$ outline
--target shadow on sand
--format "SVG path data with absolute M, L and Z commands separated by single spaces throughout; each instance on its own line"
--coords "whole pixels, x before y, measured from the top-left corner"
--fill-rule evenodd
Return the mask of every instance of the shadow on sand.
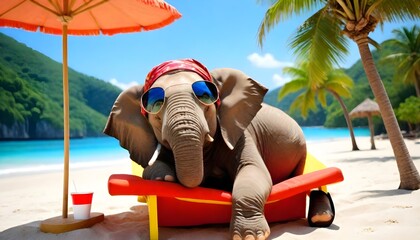
M 309 226 L 307 220 L 305 219 L 300 219 L 295 221 L 282 223 L 270 224 L 271 230 L 271 234 L 269 238 L 270 239 L 272 239 L 280 237 L 285 234 L 288 233 L 292 235 L 307 235 L 317 230 L 319 228 L 311 227 Z M 322 228 L 331 231 L 337 231 L 341 228 L 333 223 L 331 226 L 327 228 Z
M 147 210 L 147 206 L 133 206 L 130 212 L 124 212 L 106 216 L 104 221 L 95 225 L 90 228 L 82 229 L 60 234 L 56 234 L 44 233 L 39 230 L 39 225 L 41 221 L 36 221 L 10 228 L 0 233 L 0 239 L 4 240 L 13 239 L 51 240 L 71 240 L 75 239 L 106 240 L 120 239 L 129 240 L 149 239 L 149 227 Z M 216 239 L 229 239 L 229 227 L 227 223 L 222 225 L 218 225 L 194 227 L 163 227 L 159 228 L 159 239 L 206 239 L 211 240 Z M 309 234 L 317 229 L 309 226 L 305 218 L 300 220 L 282 223 L 274 223 L 270 224 L 271 232 L 269 239 L 278 238 L 287 233 L 300 236 Z M 333 224 L 326 230 L 336 231 L 341 228 Z
M 412 190 L 396 189 L 393 189 L 389 190 L 377 190 L 361 191 L 360 193 L 364 195 L 369 198 L 377 198 L 394 196 L 403 195 L 408 195 L 412 193 L 413 192 Z

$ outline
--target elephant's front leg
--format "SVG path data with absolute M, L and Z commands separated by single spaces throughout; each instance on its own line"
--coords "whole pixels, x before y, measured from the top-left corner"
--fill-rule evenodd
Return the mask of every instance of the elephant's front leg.
M 268 196 L 271 191 L 272 183 L 270 175 L 255 145 L 250 136 L 245 136 L 245 143 L 241 153 L 239 155 L 238 167 L 232 193 L 232 216 L 230 230 L 233 239 L 265 239 L 269 236 L 270 232 L 269 226 L 264 215 L 264 206 Z

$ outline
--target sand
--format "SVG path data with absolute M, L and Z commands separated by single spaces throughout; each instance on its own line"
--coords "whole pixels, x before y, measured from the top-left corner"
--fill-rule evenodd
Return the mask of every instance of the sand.
M 305 219 L 284 223 L 271 224 L 271 239 L 417 239 L 420 234 L 420 190 L 415 191 L 399 190 L 399 175 L 391 146 L 388 140 L 375 140 L 377 150 L 370 150 L 369 138 L 360 137 L 356 140 L 361 151 L 351 151 L 351 143 L 349 139 L 342 139 L 308 142 L 308 150 L 326 165 L 339 167 L 343 172 L 345 178 L 343 182 L 328 186 L 335 203 L 336 215 L 334 223 L 328 228 L 310 228 Z M 74 191 L 73 179 L 79 191 L 94 191 L 92 211 L 105 213 L 105 221 L 90 228 L 77 230 L 61 234 L 48 234 L 40 232 L 39 224 L 42 220 L 61 215 L 62 203 L 62 172 L 41 173 L 29 175 L 12 176 L 0 178 L 0 239 L 149 239 L 147 206 L 137 202 L 134 196 L 109 196 L 107 189 L 107 180 L 112 173 L 131 173 L 130 159 L 123 159 L 114 166 L 99 167 L 94 169 L 73 170 L 70 174 L 70 191 Z M 159 235 L 161 239 L 225 239 L 229 237 L 227 224 L 222 226 L 183 228 L 160 228 Z M 420 140 L 405 140 L 417 169 L 420 169 Z

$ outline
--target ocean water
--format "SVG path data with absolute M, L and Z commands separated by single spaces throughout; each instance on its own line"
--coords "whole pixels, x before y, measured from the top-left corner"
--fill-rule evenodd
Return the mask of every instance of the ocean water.
M 0 141 L 0 177 L 7 175 L 46 171 L 63 170 L 64 149 L 63 140 L 32 140 L 30 141 Z M 119 142 L 115 139 L 110 137 L 103 137 L 99 138 L 70 139 L 70 169 L 85 168 L 95 166 L 102 166 L 111 165 L 123 159 L 128 159 L 129 155 L 126 150 L 119 146 Z
M 313 127 L 302 127 L 307 142 L 313 141 L 326 140 L 340 138 L 350 138 L 350 134 L 348 128 L 335 128 Z M 369 128 L 361 127 L 357 127 L 359 128 L 354 128 L 354 133 L 356 137 L 370 136 L 370 133 Z
M 0 177 L 16 174 L 22 174 L 49 171 L 63 170 L 63 140 L 34 140 L 32 141 L 0 141 Z M 129 155 L 127 151 L 119 146 L 119 142 L 116 139 L 109 137 L 95 138 L 71 139 L 70 144 L 70 168 L 72 169 L 111 165 L 123 159 L 129 159 Z M 308 142 L 338 138 L 349 138 L 349 132 L 347 128 L 339 128 L 329 129 L 321 127 L 302 127 L 304 134 Z M 355 128 L 355 136 L 369 136 L 369 128 Z

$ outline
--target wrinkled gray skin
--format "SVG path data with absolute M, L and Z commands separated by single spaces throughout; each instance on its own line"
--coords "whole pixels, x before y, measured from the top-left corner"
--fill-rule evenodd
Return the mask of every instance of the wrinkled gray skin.
M 222 104 L 217 110 L 215 105 L 207 106 L 199 102 L 192 93 L 191 84 L 201 78 L 196 73 L 185 71 L 167 74 L 160 77 L 152 86 L 165 88 L 166 99 L 162 110 L 157 114 L 148 114 L 147 119 L 136 119 L 133 123 L 133 116 L 124 120 L 131 121 L 133 126 L 126 127 L 127 123 L 119 123 L 119 110 L 124 108 L 125 100 L 121 98 L 116 102 L 105 132 L 120 139 L 121 145 L 130 150 L 131 158 L 141 164 L 145 169 L 143 175 L 145 179 L 176 181 L 187 187 L 205 186 L 218 188 L 232 191 L 233 200 L 230 231 L 233 239 L 266 239 L 271 232 L 263 213 L 263 207 L 273 185 L 302 172 L 306 154 L 306 143 L 301 129 L 294 120 L 280 110 L 261 103 L 267 90 L 262 86 L 240 72 L 232 69 L 221 69 L 211 72 L 219 89 Z M 162 149 L 154 165 L 149 166 L 148 162 L 158 142 L 162 145 Z M 138 99 L 142 93 L 141 86 L 131 90 L 134 97 Z M 236 89 L 239 81 L 247 81 L 245 89 Z M 132 114 L 140 117 L 138 102 Z M 121 135 L 124 131 L 134 133 L 124 139 Z M 206 135 L 210 135 L 214 139 L 212 143 Z

